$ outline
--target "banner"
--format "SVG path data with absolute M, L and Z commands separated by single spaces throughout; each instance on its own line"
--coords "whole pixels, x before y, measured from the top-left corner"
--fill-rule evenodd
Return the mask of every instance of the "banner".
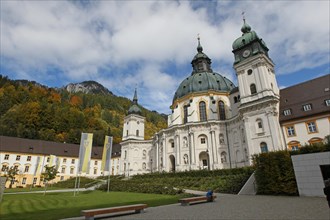
M 81 137 L 79 155 L 79 160 L 78 173 L 81 172 L 83 172 L 89 174 L 90 167 L 90 163 L 92 148 L 93 134 L 91 133 L 82 133 Z
M 42 156 L 38 156 L 37 159 L 36 165 L 34 173 L 34 176 L 36 176 L 40 174 L 42 170 L 42 165 L 43 161 L 42 160 Z
M 113 137 L 107 136 L 105 136 L 104 147 L 102 156 L 102 160 L 101 169 L 104 173 L 104 171 L 109 171 L 109 173 L 111 169 L 110 166 L 112 150 L 112 145 Z

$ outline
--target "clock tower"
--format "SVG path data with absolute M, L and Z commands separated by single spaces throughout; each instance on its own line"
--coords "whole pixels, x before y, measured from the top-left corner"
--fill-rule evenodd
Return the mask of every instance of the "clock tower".
M 240 99 L 239 111 L 242 117 L 247 137 L 250 154 L 284 149 L 284 141 L 279 122 L 279 89 L 277 85 L 274 68 L 274 64 L 268 54 L 269 49 L 266 44 L 246 22 L 243 18 L 243 25 L 241 29 L 242 36 L 236 39 L 232 45 L 235 58 L 234 67 L 238 80 Z

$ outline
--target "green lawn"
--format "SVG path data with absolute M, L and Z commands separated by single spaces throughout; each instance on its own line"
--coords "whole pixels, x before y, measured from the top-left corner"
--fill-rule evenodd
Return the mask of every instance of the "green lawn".
M 152 194 L 135 193 L 119 192 L 114 192 L 91 191 L 87 192 L 80 192 L 77 196 L 73 197 L 73 192 L 67 193 L 47 193 L 45 197 L 41 194 L 28 194 L 4 195 L 1 203 L 0 204 L 0 220 L 10 219 L 15 220 L 26 219 L 31 220 L 68 218 L 69 217 L 81 216 L 80 211 L 84 209 L 89 209 L 131 204 L 140 203 L 146 203 L 149 207 L 175 203 L 178 201 L 179 196 Z

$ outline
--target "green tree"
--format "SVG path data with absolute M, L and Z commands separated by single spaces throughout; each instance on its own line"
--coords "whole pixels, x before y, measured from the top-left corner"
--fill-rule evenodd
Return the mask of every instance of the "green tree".
M 6 167 L 4 173 L 4 177 L 7 179 L 4 181 L 8 182 L 6 181 L 10 181 L 9 189 L 10 187 L 11 189 L 14 182 L 15 182 L 14 179 L 15 181 L 15 176 L 18 175 L 18 168 L 16 166 L 12 166 L 9 168 L 10 167 Z
M 41 176 L 42 180 L 46 181 L 45 182 L 45 186 L 44 195 L 45 195 L 47 188 L 49 180 L 50 181 L 56 178 L 57 173 L 59 173 L 56 168 L 55 165 L 53 166 L 45 166 L 45 171 Z

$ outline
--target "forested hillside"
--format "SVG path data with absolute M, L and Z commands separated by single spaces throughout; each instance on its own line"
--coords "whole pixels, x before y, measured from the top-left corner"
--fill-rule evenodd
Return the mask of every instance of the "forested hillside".
M 93 145 L 103 145 L 105 135 L 110 135 L 114 136 L 114 143 L 118 143 L 121 141 L 122 133 L 123 120 L 131 104 L 130 100 L 126 98 L 116 96 L 111 93 L 107 94 L 101 94 L 71 93 L 63 89 L 49 88 L 34 82 L 11 80 L 4 76 L 0 75 L 0 135 L 61 142 L 73 143 L 79 144 L 81 132 L 89 132 L 94 134 L 94 138 Z M 147 110 L 141 107 L 143 116 L 146 116 L 145 133 L 145 139 L 150 139 L 154 133 L 161 129 L 166 127 L 166 121 L 164 116 L 152 111 Z

